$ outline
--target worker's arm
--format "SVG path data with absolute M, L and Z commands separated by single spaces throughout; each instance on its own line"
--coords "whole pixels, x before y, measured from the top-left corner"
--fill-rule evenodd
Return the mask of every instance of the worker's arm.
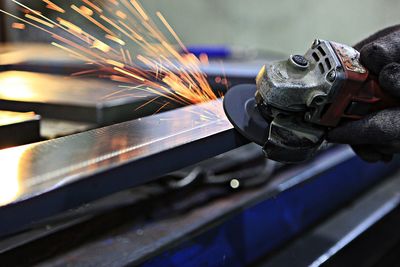
M 356 153 L 362 158 L 367 161 L 373 162 L 380 161 L 390 161 L 395 153 L 400 153 L 400 108 L 394 108 L 381 111 L 370 115 L 361 120 L 348 123 L 334 129 L 328 133 L 328 141 L 338 143 L 350 144 Z M 359 50 L 362 63 L 374 74 L 378 76 L 381 88 L 394 97 L 400 98 L 400 25 L 382 30 L 354 46 Z

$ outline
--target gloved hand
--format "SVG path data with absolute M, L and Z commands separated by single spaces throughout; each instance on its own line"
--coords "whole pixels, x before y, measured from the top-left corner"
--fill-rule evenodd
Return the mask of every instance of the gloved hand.
M 332 130 L 328 133 L 327 138 L 328 142 L 350 144 L 355 152 L 363 159 L 369 162 L 384 161 L 390 161 L 395 153 L 400 153 L 400 108 L 393 108 L 384 110 L 367 116 L 361 120 L 347 123 Z M 360 53 L 360 57 L 362 64 L 368 68 L 371 72 L 379 77 L 379 83 L 382 89 L 393 96 L 400 98 L 400 24 L 380 31 L 354 46 Z

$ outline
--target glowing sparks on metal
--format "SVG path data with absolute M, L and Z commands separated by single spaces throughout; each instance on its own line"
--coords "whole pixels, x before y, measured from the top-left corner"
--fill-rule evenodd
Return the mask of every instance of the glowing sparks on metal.
M 42 0 L 48 9 L 56 11 L 57 19 L 52 19 L 16 0 L 11 0 L 25 12 L 23 17 L 0 10 L 1 11 L 19 21 L 13 24 L 16 29 L 24 29 L 27 24 L 45 32 L 54 38 L 51 44 L 67 52 L 71 55 L 95 66 L 104 73 L 108 73 L 108 77 L 113 80 L 128 83 L 125 87 L 126 90 L 145 90 L 155 94 L 155 99 L 162 97 L 169 101 L 184 105 L 204 102 L 217 99 L 216 95 L 208 83 L 206 75 L 201 71 L 201 63 L 208 63 L 208 58 L 203 55 L 200 60 L 194 55 L 189 53 L 182 41 L 164 16 L 158 11 L 155 16 L 167 31 L 168 35 L 164 34 L 155 21 L 147 13 L 138 0 L 113 0 L 103 1 L 101 6 L 94 0 L 81 0 L 79 4 L 72 5 L 66 10 L 49 0 Z M 77 25 L 67 18 L 71 12 L 79 15 L 89 22 L 88 25 Z M 164 102 L 160 109 L 170 105 Z M 92 24 L 96 29 L 89 30 Z

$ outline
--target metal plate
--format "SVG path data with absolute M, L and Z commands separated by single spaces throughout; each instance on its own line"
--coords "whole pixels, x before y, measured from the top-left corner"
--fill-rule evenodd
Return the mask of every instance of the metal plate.
M 3 44 L 0 48 L 0 69 L 7 70 L 34 71 L 49 73 L 72 74 L 70 73 L 86 70 L 92 68 L 92 66 L 86 64 L 82 61 L 70 56 L 62 50 L 53 46 L 47 44 L 29 43 L 18 44 L 15 43 L 11 44 Z
M 0 72 L 0 109 L 16 111 L 34 111 L 44 117 L 49 118 L 95 123 L 99 125 L 107 125 L 152 114 L 158 110 L 162 104 L 153 102 L 148 105 L 141 107 L 143 104 L 156 97 L 153 93 L 140 90 L 121 90 L 117 83 L 108 82 L 92 79 L 84 79 L 26 72 L 14 71 Z
M 158 176 L 181 168 L 232 149 L 244 143 L 243 139 L 236 134 L 223 112 L 221 101 L 217 101 L 197 106 L 191 106 L 140 119 L 53 140 L 0 151 L 0 167 L 2 171 L 2 179 L 0 179 L 0 217 L 3 218 L 0 223 L 0 235 L 20 228 L 28 223 L 87 202 L 105 195 L 152 180 Z
M 0 109 L 0 149 L 13 146 L 22 145 L 34 142 L 40 141 L 40 116 L 39 116 L 32 112 L 21 113 L 17 112 L 1 111 Z

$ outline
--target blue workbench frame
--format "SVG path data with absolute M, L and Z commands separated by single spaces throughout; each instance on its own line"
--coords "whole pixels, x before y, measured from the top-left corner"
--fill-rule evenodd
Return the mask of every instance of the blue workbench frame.
M 195 237 L 180 244 L 174 248 L 157 256 L 141 265 L 145 267 L 154 266 L 166 267 L 179 266 L 245 266 L 256 261 L 320 220 L 333 212 L 341 206 L 379 181 L 385 176 L 391 174 L 399 168 L 400 163 L 398 159 L 389 164 L 380 163 L 374 164 L 367 163 L 354 156 L 334 166 L 306 182 L 288 189 L 273 198 L 269 198 L 249 208 L 225 221 L 221 224 Z

